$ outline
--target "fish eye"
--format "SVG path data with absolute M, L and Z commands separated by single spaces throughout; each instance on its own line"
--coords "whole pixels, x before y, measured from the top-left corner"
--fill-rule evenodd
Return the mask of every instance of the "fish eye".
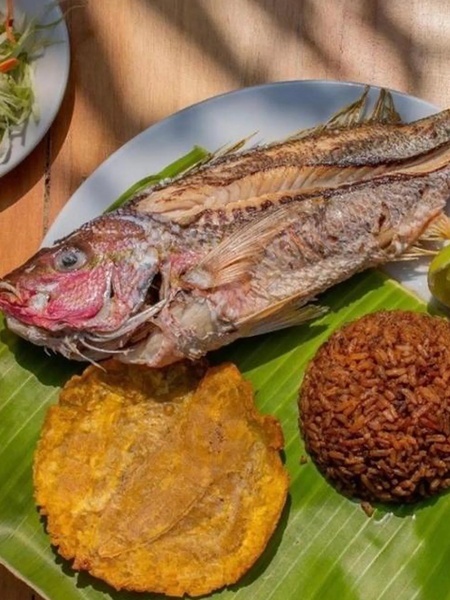
M 56 255 L 55 260 L 55 268 L 59 271 L 65 272 L 66 271 L 72 271 L 77 269 L 83 266 L 86 262 L 86 256 L 84 252 L 77 248 L 64 248 Z

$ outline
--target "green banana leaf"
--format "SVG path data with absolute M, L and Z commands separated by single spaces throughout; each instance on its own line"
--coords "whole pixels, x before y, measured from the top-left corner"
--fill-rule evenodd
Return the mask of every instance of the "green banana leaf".
M 312 324 L 237 342 L 213 355 L 212 361 L 232 360 L 254 384 L 257 404 L 262 412 L 275 414 L 280 420 L 285 434 L 285 457 L 291 480 L 289 498 L 280 522 L 265 552 L 242 580 L 232 587 L 211 595 L 223 599 L 294 600 L 324 599 L 337 600 L 440 600 L 450 597 L 448 570 L 450 559 L 450 496 L 446 494 L 414 506 L 393 508 L 378 506 L 370 519 L 358 504 L 340 495 L 320 475 L 310 460 L 302 465 L 300 459 L 305 454 L 297 425 L 297 395 L 306 364 L 326 338 L 345 322 L 381 308 L 426 311 L 426 305 L 377 271 L 370 271 L 334 288 L 320 299 L 330 309 L 329 313 Z M 52 600 L 155 600 L 161 596 L 118 592 L 84 573 L 77 573 L 52 549 L 45 531 L 45 521 L 40 518 L 33 501 L 32 474 L 33 454 L 47 408 L 57 401 L 60 386 L 83 366 L 52 356 L 13 335 L 0 323 L 0 561 L 44 596 Z

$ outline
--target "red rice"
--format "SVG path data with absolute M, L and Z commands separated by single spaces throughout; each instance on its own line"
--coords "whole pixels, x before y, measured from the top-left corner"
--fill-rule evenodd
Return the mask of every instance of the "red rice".
M 299 398 L 300 426 L 307 450 L 321 472 L 345 495 L 372 502 L 413 502 L 437 493 L 450 486 L 450 385 L 450 324 L 447 320 L 420 313 L 401 311 L 381 311 L 366 316 L 338 330 L 319 350 L 306 372 Z

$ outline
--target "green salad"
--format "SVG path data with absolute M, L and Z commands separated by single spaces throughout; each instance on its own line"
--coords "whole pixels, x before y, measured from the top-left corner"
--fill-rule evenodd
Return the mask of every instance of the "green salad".
M 43 30 L 53 27 L 56 23 L 44 25 L 39 24 L 36 19 L 15 18 L 13 0 L 6 0 L 6 12 L 0 12 L 0 160 L 4 160 L 8 154 L 12 135 L 22 135 L 30 117 L 38 121 L 39 117 L 33 86 L 33 76 L 32 63 L 42 52 L 48 44 L 43 34 Z

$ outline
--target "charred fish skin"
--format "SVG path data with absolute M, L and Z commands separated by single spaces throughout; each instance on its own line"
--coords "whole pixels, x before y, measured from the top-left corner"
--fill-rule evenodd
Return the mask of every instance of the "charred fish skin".
M 448 194 L 450 154 L 450 111 L 407 125 L 398 125 L 396 116 L 380 102 L 368 122 L 363 122 L 360 100 L 325 126 L 277 144 L 225 156 L 133 200 L 125 208 L 99 217 L 40 253 L 0 282 L 0 305 L 11 328 L 24 338 L 79 360 L 100 360 L 112 355 L 121 360 L 159 366 L 187 357 L 193 359 L 236 339 L 290 326 L 320 314 L 322 309 L 307 305 L 317 294 L 361 270 L 387 262 L 405 251 L 444 207 Z
M 408 175 L 382 178 L 376 181 L 353 184 L 308 198 L 286 197 L 286 203 L 273 207 L 264 218 L 266 222 L 249 220 L 240 233 L 249 240 L 249 248 L 240 247 L 241 256 L 237 256 L 229 237 L 215 248 L 213 261 L 199 260 L 193 270 L 203 271 L 198 281 L 208 281 L 208 290 L 202 284 L 195 289 L 192 271 L 185 273 L 190 289 L 183 289 L 152 319 L 156 328 L 153 336 L 127 351 L 122 360 L 149 364 L 157 347 L 159 364 L 168 364 L 175 357 L 186 357 L 194 360 L 241 337 L 256 335 L 280 328 L 296 325 L 322 313 L 321 308 L 308 304 L 323 291 L 365 269 L 382 265 L 402 255 L 420 236 L 434 218 L 440 214 L 450 195 L 450 164 L 441 169 L 418 177 Z M 229 274 L 223 282 L 223 269 L 232 263 L 234 280 Z M 245 227 L 252 233 L 247 236 L 244 232 Z
M 223 156 L 181 179 L 153 189 L 148 194 L 142 193 L 132 203 L 137 212 L 164 214 L 173 220 L 187 225 L 205 210 L 218 210 L 241 205 L 245 201 L 250 206 L 270 195 L 333 187 L 346 183 L 356 182 L 389 173 L 405 160 L 424 156 L 450 142 L 450 109 L 410 124 L 367 122 L 357 122 L 353 128 L 325 130 L 320 136 L 314 135 L 264 147 L 257 147 L 241 153 Z

